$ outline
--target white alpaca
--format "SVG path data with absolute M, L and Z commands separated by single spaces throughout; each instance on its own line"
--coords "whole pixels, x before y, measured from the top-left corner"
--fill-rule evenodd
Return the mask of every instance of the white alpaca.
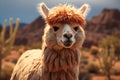
M 54 7 L 51 9 L 47 8 L 47 6 L 43 3 L 40 4 L 40 9 L 42 14 L 46 21 L 46 26 L 44 32 L 43 39 L 42 50 L 37 49 L 26 51 L 19 59 L 15 67 L 11 77 L 11 80 L 78 80 L 79 71 L 80 55 L 80 49 L 83 43 L 85 38 L 85 34 L 83 29 L 82 27 L 84 26 L 85 22 L 85 16 L 86 16 L 89 9 L 89 8 L 87 4 L 82 5 L 82 7 L 78 9 L 74 8 L 73 6 L 67 5 L 62 5 L 55 7 Z

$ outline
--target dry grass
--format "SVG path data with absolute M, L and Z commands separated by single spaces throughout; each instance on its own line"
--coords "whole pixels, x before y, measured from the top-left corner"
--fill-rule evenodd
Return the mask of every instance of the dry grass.
M 108 80 L 107 77 L 103 76 L 98 76 L 94 75 L 92 78 L 92 80 Z M 112 79 L 115 80 L 120 80 L 120 76 L 112 76 Z
M 120 61 L 119 61 L 115 64 L 114 68 L 118 71 L 120 72 Z

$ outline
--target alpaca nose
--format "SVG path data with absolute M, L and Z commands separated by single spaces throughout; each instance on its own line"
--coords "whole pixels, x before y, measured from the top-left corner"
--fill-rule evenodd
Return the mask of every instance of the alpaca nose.
M 69 33 L 65 33 L 63 36 L 68 39 L 70 39 L 72 36 L 73 35 Z

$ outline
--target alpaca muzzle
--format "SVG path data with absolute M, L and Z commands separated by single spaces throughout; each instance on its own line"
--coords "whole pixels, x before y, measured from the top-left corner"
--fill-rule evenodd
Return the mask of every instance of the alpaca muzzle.
M 69 47 L 71 46 L 73 42 L 69 39 L 68 39 L 63 42 L 64 46 Z
M 64 40 L 63 44 L 68 47 L 71 46 L 72 42 L 71 37 L 72 39 L 72 34 L 68 33 L 67 33 L 63 35 L 65 39 L 65 42 Z

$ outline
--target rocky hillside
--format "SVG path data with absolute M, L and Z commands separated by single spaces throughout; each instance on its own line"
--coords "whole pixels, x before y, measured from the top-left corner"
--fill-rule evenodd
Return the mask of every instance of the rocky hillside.
M 18 31 L 17 36 L 15 43 L 17 45 L 29 45 L 35 42 L 41 41 L 42 37 L 45 24 L 45 21 L 44 20 L 41 16 L 39 17 L 31 23 L 25 26 L 20 30 Z
M 94 17 L 89 20 L 87 20 L 87 25 L 84 27 L 86 31 L 86 40 L 84 45 L 85 47 L 89 47 L 94 44 L 95 45 L 97 45 L 98 41 L 107 35 L 110 35 L 115 33 L 119 34 L 120 33 L 119 29 L 120 31 L 120 11 L 116 9 L 104 9 L 100 14 Z M 19 30 L 18 35 L 17 33 L 16 43 L 14 44 L 18 45 L 22 45 L 21 44 L 25 45 L 29 45 L 35 42 L 40 41 L 41 41 L 41 39 L 42 37 L 45 24 L 45 23 L 42 17 L 41 16 L 39 17 L 31 23 L 25 26 L 24 27 L 23 29 Z
M 88 20 L 87 21 L 87 25 L 85 26 L 86 34 L 86 38 L 87 38 L 85 42 L 86 47 L 87 46 L 91 46 L 92 44 L 97 45 L 98 41 L 104 37 L 108 35 L 112 35 L 117 34 L 117 35 L 120 34 L 120 30 L 119 32 L 120 28 L 120 11 L 116 9 L 105 9 L 98 15 L 93 17 L 92 19 Z

